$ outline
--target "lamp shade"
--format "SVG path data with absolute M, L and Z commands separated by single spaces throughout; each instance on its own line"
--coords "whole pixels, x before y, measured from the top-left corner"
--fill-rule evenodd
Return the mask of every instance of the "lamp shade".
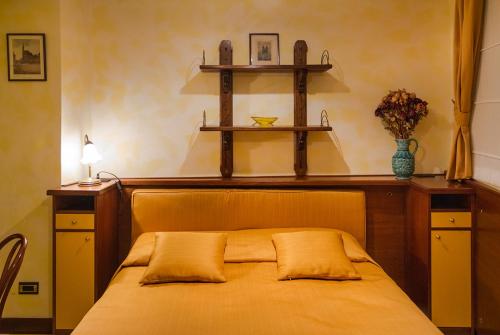
M 83 164 L 94 164 L 99 161 L 102 160 L 102 157 L 97 150 L 96 146 L 90 141 L 89 142 L 88 137 L 89 136 L 85 135 L 85 144 L 83 148 L 83 152 L 81 160 L 82 165 Z

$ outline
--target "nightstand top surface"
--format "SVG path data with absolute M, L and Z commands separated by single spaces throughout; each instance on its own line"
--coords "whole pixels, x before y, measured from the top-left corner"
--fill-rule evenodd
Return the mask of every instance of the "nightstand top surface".
M 436 176 L 434 177 L 415 177 L 411 179 L 411 184 L 416 187 L 427 192 L 432 193 L 470 193 L 474 193 L 473 188 L 469 185 L 465 183 L 461 183 L 454 181 L 450 181 L 446 180 L 443 176 Z
M 115 179 L 110 181 L 104 182 L 100 185 L 94 186 L 79 186 L 78 183 L 73 184 L 65 186 L 60 186 L 59 188 L 51 189 L 47 190 L 47 195 L 56 196 L 60 196 L 83 195 L 98 195 L 106 192 L 112 188 L 116 183 Z

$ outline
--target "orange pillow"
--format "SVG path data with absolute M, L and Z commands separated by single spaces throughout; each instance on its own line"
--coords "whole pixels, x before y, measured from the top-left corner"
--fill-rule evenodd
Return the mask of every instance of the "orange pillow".
M 300 231 L 302 232 L 281 233 L 272 235 L 274 245 L 276 250 L 277 260 L 278 279 L 281 280 L 305 278 L 320 279 L 346 280 L 361 279 L 361 277 L 352 264 L 345 252 L 341 234 L 337 232 L 323 231 Z
M 213 282 L 217 283 L 226 281 L 224 274 L 224 253 L 228 234 L 222 233 L 171 232 L 165 232 L 163 233 L 157 233 L 154 249 L 151 258 L 141 281 L 142 284 L 150 284 L 166 282 Z
M 135 266 L 146 266 L 149 264 L 150 258 L 153 252 L 155 243 L 156 236 L 156 232 L 148 232 L 140 235 L 137 239 L 133 245 L 126 258 L 121 265 L 122 267 Z

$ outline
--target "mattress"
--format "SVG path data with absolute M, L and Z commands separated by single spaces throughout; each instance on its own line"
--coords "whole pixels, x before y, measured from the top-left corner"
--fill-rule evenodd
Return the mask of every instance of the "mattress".
M 355 257 L 359 246 L 346 244 L 346 251 L 363 280 L 353 281 L 312 280 L 308 279 L 277 281 L 277 265 L 271 254 L 270 234 L 277 230 L 259 230 L 247 232 L 230 232 L 226 254 L 230 253 L 224 267 L 227 283 L 171 283 L 141 286 L 139 282 L 146 267 L 139 262 L 137 266 L 122 267 L 117 273 L 104 294 L 91 309 L 74 331 L 74 335 L 99 334 L 247 334 L 318 334 L 372 334 L 376 335 L 401 334 L 409 335 L 442 334 L 382 269 L 368 257 Z M 154 242 L 154 235 L 144 238 L 139 252 L 144 252 L 144 245 Z M 356 250 L 347 250 L 352 247 Z

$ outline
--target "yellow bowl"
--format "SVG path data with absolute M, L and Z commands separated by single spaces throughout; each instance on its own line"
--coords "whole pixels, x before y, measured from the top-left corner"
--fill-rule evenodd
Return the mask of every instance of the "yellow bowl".
M 277 117 L 264 117 L 252 116 L 251 118 L 255 121 L 254 125 L 256 125 L 256 124 L 261 127 L 272 127 L 274 122 L 279 118 Z

